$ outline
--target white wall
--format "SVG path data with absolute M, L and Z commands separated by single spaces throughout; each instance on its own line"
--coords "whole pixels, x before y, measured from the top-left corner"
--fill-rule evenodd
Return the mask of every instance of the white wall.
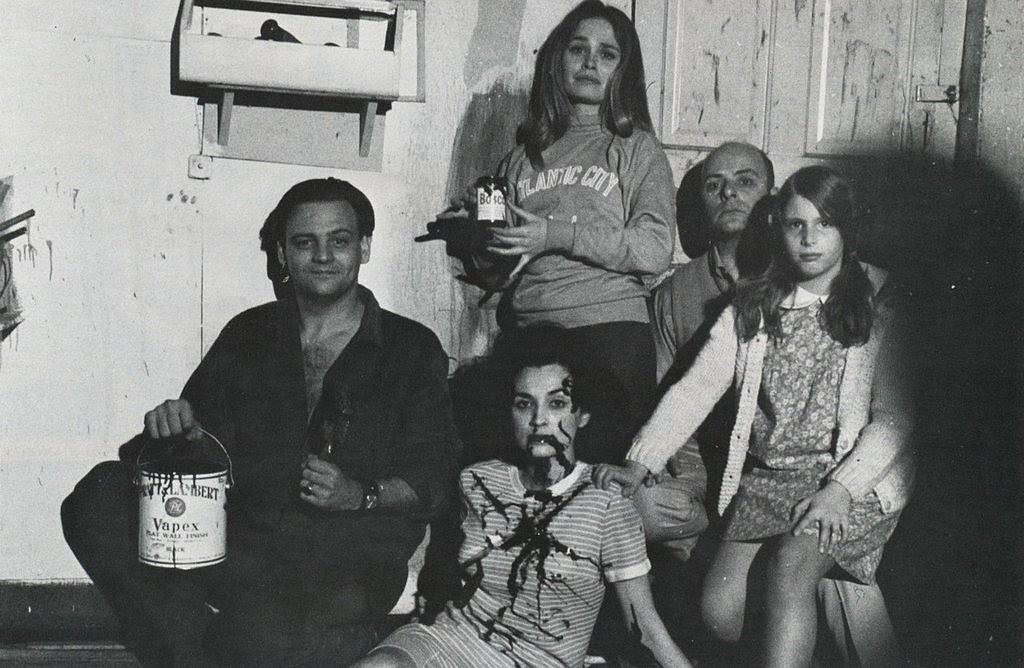
M 386 307 L 432 326 L 454 359 L 483 353 L 488 330 L 478 317 L 469 317 L 463 289 L 456 284 L 441 243 L 416 244 L 411 240 L 446 202 L 454 138 L 473 94 L 487 93 L 498 80 L 515 89 L 531 75 L 534 49 L 574 0 L 512 0 L 495 3 L 461 0 L 427 3 L 427 102 L 395 104 L 387 116 L 383 168 L 378 174 L 215 159 L 210 181 L 188 179 L 187 157 L 200 151 L 201 112 L 194 99 L 170 95 L 170 39 L 178 6 L 177 0 L 149 0 L 139 3 L 110 0 L 5 0 L 0 34 L 0 178 L 12 176 L 12 190 L 0 216 L 35 208 L 30 234 L 16 241 L 14 273 L 26 319 L 0 347 L 0 580 L 78 579 L 84 576 L 60 535 L 59 503 L 93 463 L 115 456 L 117 447 L 139 430 L 145 410 L 176 394 L 226 319 L 241 309 L 272 298 L 256 236 L 263 219 L 287 187 L 302 179 L 330 174 L 353 181 L 367 192 L 379 215 L 372 260 L 361 277 Z
M 1024 105 L 1024 70 L 1021 65 L 1024 60 L 1024 0 L 987 0 L 981 86 L 980 117 L 978 140 L 980 159 L 1011 184 L 1020 200 L 1024 203 L 1024 116 L 1020 113 Z

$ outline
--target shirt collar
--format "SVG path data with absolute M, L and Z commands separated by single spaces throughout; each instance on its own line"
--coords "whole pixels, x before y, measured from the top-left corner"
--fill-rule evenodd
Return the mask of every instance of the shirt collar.
M 793 292 L 787 297 L 783 301 L 780 306 L 786 309 L 799 309 L 804 308 L 817 302 L 824 304 L 828 297 L 828 294 L 818 295 L 807 290 L 797 285 Z
M 589 465 L 577 460 L 572 471 L 563 478 L 547 488 L 547 492 L 554 496 L 560 496 L 567 492 L 579 479 Z M 519 486 L 525 491 L 526 489 L 522 481 L 522 475 L 517 466 L 513 468 Z
M 737 280 L 730 273 L 722 261 L 721 256 L 716 246 L 712 244 L 707 254 L 709 271 L 712 277 L 718 286 L 723 292 L 734 284 Z
M 553 496 L 560 496 L 570 489 L 580 477 L 586 465 L 579 461 L 577 461 L 572 471 L 566 476 L 548 488 Z
M 363 339 L 383 349 L 383 336 L 381 326 L 381 316 L 382 310 L 373 293 L 367 288 L 361 285 L 357 285 L 357 294 L 364 307 L 362 319 L 356 334 L 353 338 Z
M 359 326 L 351 341 L 364 341 L 380 348 L 384 348 L 384 341 L 381 324 L 382 316 L 382 310 L 374 295 L 368 288 L 357 284 L 357 297 L 363 306 L 363 312 Z M 297 338 L 300 320 L 297 305 L 293 295 L 278 300 L 283 305 L 285 316 L 286 328 L 291 328 Z

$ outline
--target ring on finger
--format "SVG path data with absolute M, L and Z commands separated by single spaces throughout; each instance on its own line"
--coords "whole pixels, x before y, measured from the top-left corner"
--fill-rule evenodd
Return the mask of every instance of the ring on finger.
M 313 493 L 313 483 L 310 481 L 305 481 L 302 483 L 302 487 L 308 495 Z

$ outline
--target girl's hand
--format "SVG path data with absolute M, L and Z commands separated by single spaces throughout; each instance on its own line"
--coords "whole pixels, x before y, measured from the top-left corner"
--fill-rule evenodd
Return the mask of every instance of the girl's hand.
M 818 531 L 818 551 L 822 554 L 828 553 L 842 540 L 848 527 L 850 506 L 852 502 L 850 492 L 837 481 L 829 481 L 824 488 L 796 503 L 791 512 L 791 520 L 794 524 L 792 531 L 793 536 Z
M 630 497 L 635 493 L 641 484 L 654 485 L 654 479 L 650 471 L 643 465 L 631 460 L 626 460 L 625 466 L 618 466 L 607 464 L 600 464 L 594 467 L 592 475 L 593 482 L 597 487 L 607 490 L 613 481 L 619 483 L 622 487 L 621 492 L 623 497 Z

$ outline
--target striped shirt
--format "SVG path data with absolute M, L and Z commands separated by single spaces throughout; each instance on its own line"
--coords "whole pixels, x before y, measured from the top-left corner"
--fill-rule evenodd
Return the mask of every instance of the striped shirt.
M 486 461 L 463 470 L 460 481 L 468 506 L 460 557 L 468 583 L 478 583 L 468 602 L 460 608 L 453 604 L 429 627 L 420 626 L 408 637 L 430 635 L 431 658 L 420 665 L 439 666 L 581 666 L 607 583 L 644 576 L 650 570 L 640 519 L 632 502 L 622 497 L 618 488 L 606 491 L 595 488 L 590 481 L 591 466 L 579 462 L 569 476 L 540 493 L 526 491 L 517 468 L 501 461 Z M 396 636 L 383 641 L 382 646 L 403 646 Z
M 529 665 L 564 664 L 581 664 L 603 597 L 606 580 L 612 582 L 638 577 L 649 570 L 640 520 L 633 504 L 616 491 L 597 490 L 590 482 L 590 466 L 579 462 L 570 475 L 549 489 L 550 500 L 527 495 L 517 468 L 495 460 L 473 466 L 462 472 L 461 483 L 471 511 L 464 524 L 465 538 L 459 558 L 472 574 L 474 559 L 483 573 L 480 587 L 462 611 L 464 620 L 497 650 L 513 654 Z

